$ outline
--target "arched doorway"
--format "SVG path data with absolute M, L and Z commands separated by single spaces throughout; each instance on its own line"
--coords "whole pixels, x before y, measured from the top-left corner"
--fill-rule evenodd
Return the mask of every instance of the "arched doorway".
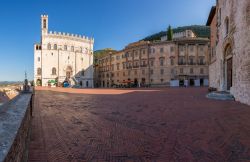
M 195 82 L 193 78 L 189 79 L 189 84 L 190 86 L 194 86 L 195 84 Z
M 66 71 L 66 77 L 67 79 L 71 78 L 72 74 L 73 71 L 71 66 L 67 66 Z
M 39 86 L 43 85 L 42 84 L 42 80 L 41 79 L 37 79 L 36 81 L 36 85 Z
M 88 81 L 86 81 L 86 87 L 90 86 L 89 85 Z
M 227 45 L 225 49 L 224 60 L 225 58 L 225 77 L 224 75 L 225 80 L 226 90 L 230 90 L 231 86 L 232 88 L 233 78 L 233 63 L 232 50 L 230 45 Z
M 138 86 L 138 82 L 137 78 L 134 78 L 134 86 L 137 87 Z
M 109 88 L 109 81 L 107 81 L 107 88 Z

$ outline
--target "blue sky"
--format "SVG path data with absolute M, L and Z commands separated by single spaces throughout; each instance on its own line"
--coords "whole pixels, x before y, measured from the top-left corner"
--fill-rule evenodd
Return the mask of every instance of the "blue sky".
M 110 47 L 119 50 L 128 44 L 139 40 L 149 35 L 166 29 L 169 24 L 174 27 L 197 24 L 202 25 L 206 23 L 211 6 L 215 4 L 215 0 L 0 0 L 0 18 L 1 22 L 0 33 L 0 81 L 15 81 L 24 79 L 24 72 L 27 71 L 29 80 L 33 80 L 33 44 L 40 41 L 40 14 L 49 14 L 49 30 L 65 32 L 95 37 L 94 50 Z

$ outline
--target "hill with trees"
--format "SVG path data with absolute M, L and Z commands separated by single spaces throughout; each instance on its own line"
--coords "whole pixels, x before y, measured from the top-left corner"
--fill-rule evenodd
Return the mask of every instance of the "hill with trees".
M 103 49 L 94 51 L 94 64 L 96 64 L 96 60 L 101 57 L 103 57 L 107 55 L 111 52 L 112 54 L 112 52 L 116 52 L 117 51 L 111 48 L 107 48 Z
M 210 27 L 201 25 L 190 25 L 192 26 L 188 26 L 178 27 L 173 29 L 173 33 L 176 33 L 181 32 L 187 30 L 192 30 L 198 37 L 205 38 L 209 38 L 210 36 Z M 161 36 L 162 37 L 167 35 L 167 31 L 161 31 L 161 32 L 148 36 L 142 40 L 147 41 L 154 41 L 161 40 Z

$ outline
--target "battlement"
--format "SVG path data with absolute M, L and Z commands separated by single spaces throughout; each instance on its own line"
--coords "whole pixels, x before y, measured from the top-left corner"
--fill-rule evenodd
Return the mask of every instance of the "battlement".
M 51 31 L 47 34 L 50 36 L 55 36 L 62 37 L 66 38 L 77 39 L 85 41 L 89 41 L 94 42 L 94 38 L 84 36 L 76 34 L 72 34 L 63 32 Z
M 48 18 L 48 15 L 41 15 L 42 18 Z

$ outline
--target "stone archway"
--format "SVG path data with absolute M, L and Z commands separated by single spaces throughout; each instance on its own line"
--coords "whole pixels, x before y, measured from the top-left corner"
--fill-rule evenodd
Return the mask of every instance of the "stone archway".
M 37 79 L 36 82 L 37 87 L 38 86 L 42 86 L 42 80 L 41 79 Z
M 66 77 L 67 79 L 71 78 L 72 74 L 73 71 L 71 66 L 67 66 L 66 71 Z
M 225 69 L 224 67 L 225 74 L 224 79 L 225 77 L 225 86 L 226 90 L 230 90 L 231 86 L 232 88 L 233 82 L 233 58 L 232 49 L 230 44 L 229 44 L 225 47 L 224 54 L 224 59 L 225 63 L 224 61 L 225 67 L 224 65 Z

